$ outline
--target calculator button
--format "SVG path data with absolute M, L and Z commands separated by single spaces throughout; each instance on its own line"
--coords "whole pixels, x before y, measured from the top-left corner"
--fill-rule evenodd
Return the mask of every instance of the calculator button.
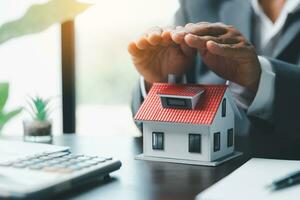
M 75 170 L 68 168 L 62 168 L 58 170 L 57 171 L 57 172 L 62 173 L 71 173 Z
M 74 170 L 75 171 L 80 170 L 84 167 L 82 167 L 79 165 L 71 165 L 73 166 L 68 166 L 68 168 Z
M 27 168 L 31 170 L 42 170 L 47 172 L 66 173 L 70 173 L 90 167 L 95 166 L 113 158 L 109 157 L 90 156 L 80 155 L 74 155 L 67 151 L 66 152 L 48 153 L 37 154 L 33 156 L 27 156 L 23 158 L 14 161 L 8 162 L 4 162 L 0 163 L 0 166 L 19 168 Z
M 34 164 L 34 162 L 28 161 L 24 161 L 21 163 L 27 166 Z
M 77 158 L 77 156 L 70 154 L 68 155 L 66 155 L 62 157 L 62 158 L 66 160 L 75 159 Z
M 74 164 L 79 162 L 81 162 L 76 159 L 71 159 L 66 162 L 69 164 Z
M 0 162 L 0 166 L 5 166 L 5 167 L 13 165 L 13 162 L 2 162 L 1 164 Z
M 50 166 L 55 165 L 61 162 L 57 161 L 58 160 L 51 160 L 45 163 Z
M 12 165 L 12 166 L 16 168 L 25 168 L 27 166 L 21 163 L 17 163 Z
M 56 153 L 50 154 L 47 156 L 50 158 L 56 158 L 61 157 L 67 155 L 71 154 L 69 153 L 71 152 L 60 152 Z
M 96 160 L 91 160 L 86 162 L 89 164 L 92 165 L 97 165 L 99 162 Z
M 81 158 L 75 159 L 79 162 L 85 162 L 91 159 L 83 157 Z
M 39 165 L 32 165 L 34 166 L 30 166 L 29 169 L 35 170 L 39 170 L 43 168 L 45 166 Z
M 47 166 L 43 168 L 43 171 L 50 172 L 57 172 L 60 168 L 48 166 Z
M 96 157 L 98 158 L 96 158 L 92 160 L 98 163 L 101 163 L 106 161 L 106 159 L 101 157 Z
M 77 165 L 81 167 L 82 168 L 86 168 L 92 166 L 88 163 L 78 163 Z
M 29 160 L 29 161 L 36 164 L 37 163 L 43 162 L 45 160 L 36 159 L 33 159 Z

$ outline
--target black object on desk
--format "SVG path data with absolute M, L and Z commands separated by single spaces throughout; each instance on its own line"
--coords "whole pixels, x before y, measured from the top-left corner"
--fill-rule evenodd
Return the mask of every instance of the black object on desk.
M 270 186 L 272 190 L 277 190 L 289 187 L 300 183 L 300 171 L 296 171 L 296 172 L 290 174 L 285 177 L 284 177 L 281 179 L 274 181 Z

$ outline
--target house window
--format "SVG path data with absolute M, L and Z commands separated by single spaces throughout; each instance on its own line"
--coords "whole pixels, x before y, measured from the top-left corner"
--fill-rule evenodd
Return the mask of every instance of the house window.
M 153 132 L 152 135 L 152 149 L 155 150 L 164 150 L 164 133 L 162 132 Z
M 172 98 L 166 98 L 167 102 L 167 105 L 171 107 L 181 107 L 186 108 L 187 106 L 187 101 L 186 99 Z
M 189 152 L 192 153 L 201 153 L 201 135 L 199 134 L 189 134 Z
M 232 129 L 228 129 L 227 132 L 227 147 L 232 147 L 233 145 L 234 138 L 233 129 L 231 128 Z
M 190 99 L 177 98 L 165 97 L 161 97 L 161 101 L 164 108 L 169 108 L 186 109 L 192 109 L 192 100 Z
M 214 133 L 214 139 L 213 143 L 214 145 L 213 144 L 214 149 L 214 153 L 215 152 L 220 150 L 220 132 L 216 132 L 218 133 Z
M 222 102 L 222 117 L 226 117 L 226 98 L 224 98 Z

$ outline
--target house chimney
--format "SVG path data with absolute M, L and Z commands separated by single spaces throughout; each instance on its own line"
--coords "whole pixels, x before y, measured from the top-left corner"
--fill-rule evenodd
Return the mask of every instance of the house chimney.
M 202 88 L 194 86 L 182 85 L 169 85 L 171 86 L 157 93 L 160 97 L 162 107 L 165 108 L 186 109 L 195 109 L 198 103 L 201 96 L 204 92 L 205 90 Z

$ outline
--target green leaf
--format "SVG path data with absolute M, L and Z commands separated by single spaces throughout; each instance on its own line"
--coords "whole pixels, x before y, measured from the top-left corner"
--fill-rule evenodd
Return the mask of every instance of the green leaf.
M 23 108 L 19 108 L 14 110 L 10 112 L 9 112 L 4 115 L 6 122 L 10 120 L 14 117 L 22 112 Z
M 12 111 L 5 114 L 4 113 L 0 113 L 0 133 L 1 131 L 1 130 L 7 122 L 13 118 L 17 115 L 21 113 L 23 109 L 24 108 L 19 108 L 17 109 L 16 109 Z
M 0 83 L 0 111 L 1 113 L 7 101 L 9 93 L 9 84 L 7 83 Z
M 45 30 L 49 27 L 56 23 L 62 23 L 75 18 L 78 15 L 87 9 L 91 6 L 91 4 L 83 3 L 79 2 L 75 0 L 49 0 L 44 3 L 40 4 L 35 4 L 28 8 L 24 15 L 18 19 L 3 24 L 0 28 L 0 44 L 1 44 L 11 39 L 19 37 L 30 34 L 37 33 L 41 32 Z

